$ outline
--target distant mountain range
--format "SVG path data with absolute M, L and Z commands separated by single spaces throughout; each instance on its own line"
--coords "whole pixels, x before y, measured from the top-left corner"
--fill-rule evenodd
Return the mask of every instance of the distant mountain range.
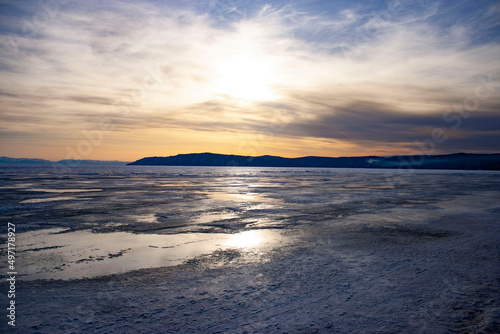
M 500 170 L 500 154 L 475 154 L 461 153 L 445 155 L 411 155 L 389 156 L 343 157 L 334 158 L 330 157 L 319 157 L 313 156 L 297 158 L 287 158 L 266 155 L 257 157 L 208 153 L 194 153 L 165 157 L 147 157 L 128 164 L 135 166 L 229 166 L 256 167 L 312 167 L 335 168 L 383 168 L 422 169 L 445 169 L 468 170 Z
M 128 162 L 116 161 L 89 160 L 78 160 L 68 159 L 56 161 L 55 162 L 47 160 L 42 159 L 20 158 L 0 157 L 0 165 L 42 165 L 57 164 L 71 166 L 85 166 L 108 165 L 126 165 Z
M 130 163 L 119 161 L 85 160 L 73 160 L 69 159 L 54 161 L 40 159 L 0 157 L 0 166 L 32 165 L 30 166 L 53 164 L 67 166 L 101 166 L 106 165 L 123 166 L 127 165 L 138 166 L 230 166 L 253 167 L 312 167 L 335 168 L 388 168 L 417 169 L 445 169 L 468 170 L 500 170 L 500 154 L 479 154 L 461 153 L 445 155 L 411 155 L 389 156 L 341 157 L 336 158 L 311 156 L 298 158 L 288 158 L 266 155 L 257 157 L 208 153 L 193 153 L 191 154 L 182 154 L 166 157 L 147 157 Z

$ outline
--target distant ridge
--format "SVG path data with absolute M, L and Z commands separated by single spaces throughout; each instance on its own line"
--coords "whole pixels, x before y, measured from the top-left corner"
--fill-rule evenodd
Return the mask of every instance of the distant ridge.
M 20 158 L 13 158 L 2 156 L 4 157 L 0 157 L 0 165 L 39 165 L 60 164 L 70 166 L 84 166 L 107 165 L 126 165 L 128 162 L 116 161 L 89 160 L 76 160 L 70 159 L 60 160 L 55 162 L 47 160 L 42 159 Z
M 389 156 L 341 157 L 336 158 L 311 156 L 298 158 L 287 158 L 266 155 L 257 157 L 208 153 L 192 153 L 166 157 L 147 157 L 128 164 L 135 166 L 229 166 L 256 167 L 312 167 L 335 168 L 378 168 L 433 169 L 482 170 L 500 170 L 500 154 L 478 154 L 460 153 L 445 155 L 411 155 Z
M 0 157 L 0 164 L 13 164 L 34 165 L 40 165 L 49 164 L 52 162 L 47 160 L 41 159 L 20 158 L 13 158 L 2 156 L 4 157 Z

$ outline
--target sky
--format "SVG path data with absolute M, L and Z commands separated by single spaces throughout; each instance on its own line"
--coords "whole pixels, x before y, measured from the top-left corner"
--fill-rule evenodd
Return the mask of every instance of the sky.
M 143 157 L 205 152 L 242 155 L 331 156 L 395 155 L 400 154 L 499 153 L 500 148 L 500 4 L 497 0 L 444 1 L 414 0 L 364 1 L 309 0 L 279 1 L 243 0 L 107 1 L 46 0 L 38 1 L 0 0 L 0 155 L 17 158 L 122 160 L 133 161 Z

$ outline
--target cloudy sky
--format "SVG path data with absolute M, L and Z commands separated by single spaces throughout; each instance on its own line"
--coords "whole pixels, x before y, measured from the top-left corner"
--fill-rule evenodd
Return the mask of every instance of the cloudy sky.
M 41 158 L 53 160 L 68 158 L 134 161 L 145 156 L 164 156 L 182 153 L 207 152 L 248 155 L 278 155 L 292 157 L 312 155 L 343 156 L 470 152 L 500 152 L 500 3 L 495 0 L 444 1 L 418 0 L 367 1 L 321 0 L 271 1 L 251 0 L 105 1 L 48 0 L 39 1 L 0 0 L 0 156 Z

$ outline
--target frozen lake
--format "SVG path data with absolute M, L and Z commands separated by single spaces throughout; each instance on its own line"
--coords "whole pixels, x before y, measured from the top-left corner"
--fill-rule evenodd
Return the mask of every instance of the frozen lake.
M 47 167 L 0 168 L 1 221 L 4 227 L 9 221 L 17 226 L 18 303 L 24 308 L 17 325 L 26 332 L 55 333 L 87 332 L 100 333 L 176 332 L 260 332 L 271 333 L 294 332 L 399 332 L 500 331 L 500 274 L 500 172 L 466 171 L 227 167 L 124 167 L 84 167 L 61 171 Z M 3 233 L 2 255 L 5 259 L 5 237 Z M 47 311 L 58 316 L 46 317 Z

